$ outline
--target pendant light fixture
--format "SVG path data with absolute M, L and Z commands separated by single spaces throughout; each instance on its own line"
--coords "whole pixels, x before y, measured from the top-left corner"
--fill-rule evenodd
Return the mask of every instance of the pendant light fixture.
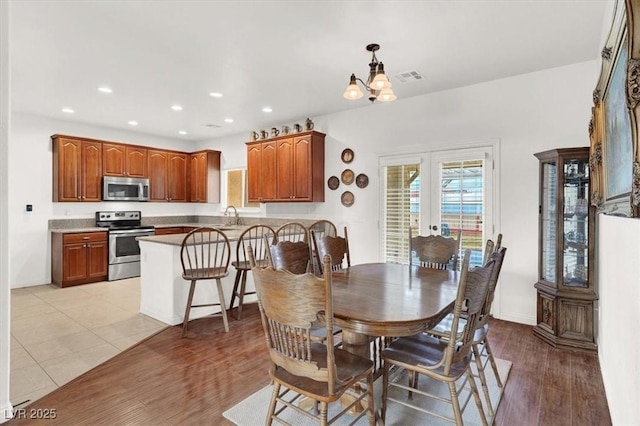
M 350 78 L 349 84 L 342 96 L 349 100 L 359 99 L 363 97 L 363 93 L 358 86 L 357 82 L 361 83 L 369 93 L 368 99 L 373 103 L 377 100 L 382 102 L 395 101 L 396 97 L 391 88 L 391 84 L 385 73 L 383 63 L 378 61 L 375 52 L 381 48 L 378 44 L 370 44 L 366 46 L 366 50 L 372 53 L 372 58 L 370 64 L 370 72 L 366 82 L 352 74 Z

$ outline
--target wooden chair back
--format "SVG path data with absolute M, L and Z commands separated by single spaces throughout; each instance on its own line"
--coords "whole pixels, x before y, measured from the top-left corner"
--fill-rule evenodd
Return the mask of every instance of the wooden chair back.
M 495 244 L 491 239 L 488 239 L 485 245 L 483 261 L 483 264 L 486 264 L 490 259 L 492 254 L 498 250 L 501 246 L 502 236 L 502 234 L 498 234 Z
M 494 263 L 486 298 L 479 317 L 478 327 L 484 326 L 487 322 L 490 316 L 491 309 L 494 298 L 494 295 L 497 283 L 507 249 L 506 247 L 499 247 L 489 258 L 489 259 L 485 264 L 492 262 Z
M 271 267 L 264 268 L 256 267 L 252 269 L 256 288 L 262 321 L 271 360 L 275 365 L 284 369 L 293 375 L 307 377 L 320 382 L 326 382 L 329 394 L 333 394 L 340 381 L 336 374 L 333 335 L 333 310 L 331 280 L 331 274 L 326 274 L 323 279 L 310 274 L 295 275 L 285 270 L 276 270 Z M 318 321 L 318 315 L 323 311 L 327 330 L 325 344 L 314 341 L 311 336 L 311 328 L 313 323 Z M 330 257 L 326 255 L 323 261 L 326 268 L 330 268 Z
M 247 270 L 251 269 L 247 255 L 247 249 L 251 246 L 254 257 L 259 265 L 266 266 L 268 262 L 269 245 L 275 241 L 275 233 L 274 229 L 267 225 L 258 224 L 247 228 L 239 237 L 236 249 L 236 261 L 232 264 L 238 269 L 243 269 Z
M 223 232 L 215 228 L 201 227 L 193 230 L 186 235 L 182 241 L 180 254 L 184 280 L 194 280 L 209 279 L 223 277 L 227 275 L 231 252 L 229 240 Z
M 410 244 L 409 259 L 409 265 L 414 264 L 414 252 L 418 260 L 420 266 L 436 269 L 444 269 L 457 270 L 458 253 L 460 244 L 460 233 L 457 238 L 449 238 L 439 235 L 419 236 L 421 235 L 413 236 L 411 228 L 409 228 L 409 240 Z
M 337 236 L 337 229 L 335 225 L 331 221 L 325 220 L 318 220 L 308 227 L 309 234 L 313 230 L 317 238 L 322 238 L 325 236 L 330 236 L 334 237 Z
M 493 273 L 495 262 L 491 261 L 485 265 L 469 270 L 470 255 L 471 251 L 466 249 L 462 265 L 457 295 L 453 311 L 452 326 L 449 333 L 448 344 L 443 356 L 444 375 L 450 374 L 452 366 L 469 355 L 472 348 L 473 338 L 483 310 Z M 463 317 L 467 320 L 461 334 L 457 333 L 460 321 Z
M 269 245 L 270 256 L 269 257 L 270 261 L 269 265 L 276 269 L 280 269 L 289 271 L 294 274 L 301 274 L 309 272 L 310 260 L 311 258 L 309 244 L 304 241 L 279 241 L 274 244 Z
M 327 255 L 329 255 L 331 260 L 330 270 L 334 271 L 343 269 L 346 260 L 346 267 L 351 266 L 348 238 L 347 228 L 345 225 L 344 230 L 344 237 L 336 236 L 328 236 L 320 237 L 316 236 L 314 231 L 311 230 L 316 262 L 319 267 L 319 271 L 318 272 L 320 275 L 324 273 L 324 269 L 322 259 Z
M 297 222 L 289 222 L 282 225 L 276 229 L 275 234 L 275 242 L 285 241 L 298 242 L 298 241 L 309 242 L 309 232 L 307 228 L 302 224 Z

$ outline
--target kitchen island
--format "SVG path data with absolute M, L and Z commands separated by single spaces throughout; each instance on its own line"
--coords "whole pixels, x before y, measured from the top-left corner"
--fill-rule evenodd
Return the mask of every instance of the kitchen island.
M 140 293 L 140 313 L 146 315 L 170 325 L 177 325 L 183 322 L 190 282 L 182 279 L 182 267 L 180 257 L 181 244 L 186 234 L 171 234 L 165 235 L 138 237 L 141 258 Z M 208 280 L 196 286 L 193 304 L 214 303 L 218 301 L 218 295 L 214 280 Z M 231 263 L 236 259 L 236 246 L 240 235 L 248 227 L 244 226 L 226 226 L 222 229 L 229 239 L 231 246 Z M 225 306 L 228 306 L 231 297 L 236 269 L 229 263 L 229 276 L 222 279 Z M 190 315 L 191 320 L 220 312 L 220 307 L 216 306 L 192 308 Z M 247 276 L 247 292 L 255 291 L 251 273 Z M 256 300 L 255 295 L 250 295 L 245 298 L 245 302 L 251 302 Z M 197 224 L 201 226 L 209 226 L 204 224 Z

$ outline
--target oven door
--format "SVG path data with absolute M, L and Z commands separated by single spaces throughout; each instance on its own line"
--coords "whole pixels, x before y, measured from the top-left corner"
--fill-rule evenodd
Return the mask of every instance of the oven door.
M 128 230 L 109 230 L 109 265 L 116 264 L 134 262 L 140 262 L 140 251 L 139 244 L 135 237 L 154 235 L 154 230 L 145 230 L 132 229 Z

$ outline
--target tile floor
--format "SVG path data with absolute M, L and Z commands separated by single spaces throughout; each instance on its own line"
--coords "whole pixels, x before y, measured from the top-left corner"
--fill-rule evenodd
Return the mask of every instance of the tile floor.
M 97 283 L 65 288 L 60 288 L 54 285 L 44 285 L 11 290 L 11 352 L 10 399 L 14 406 L 23 406 L 32 402 L 98 365 L 146 337 L 164 328 L 166 324 L 139 313 L 140 293 L 140 282 L 138 277 L 124 280 Z

